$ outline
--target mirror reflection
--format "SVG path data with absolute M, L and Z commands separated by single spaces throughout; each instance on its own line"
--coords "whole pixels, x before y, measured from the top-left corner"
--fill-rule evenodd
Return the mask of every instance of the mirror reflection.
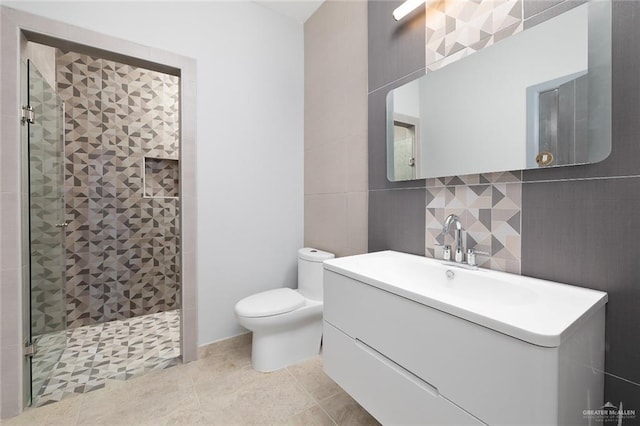
M 601 161 L 610 153 L 610 44 L 602 34 L 607 28 L 588 28 L 598 22 L 598 6 L 593 3 L 585 3 L 559 15 L 391 91 L 387 98 L 387 125 L 388 179 L 394 181 L 580 164 Z

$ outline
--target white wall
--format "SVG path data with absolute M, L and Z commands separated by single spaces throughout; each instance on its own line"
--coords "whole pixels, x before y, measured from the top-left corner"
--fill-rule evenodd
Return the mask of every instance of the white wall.
M 296 250 L 302 245 L 303 217 L 303 26 L 253 2 L 2 2 L 7 6 L 197 59 L 198 241 L 198 296 L 199 320 L 198 341 L 201 345 L 244 332 L 235 320 L 233 308 L 237 300 L 255 292 L 284 285 L 294 287 L 296 278 Z
M 399 114 L 405 115 L 419 119 L 420 117 L 420 79 L 416 79 L 398 88 L 393 90 L 393 112 Z

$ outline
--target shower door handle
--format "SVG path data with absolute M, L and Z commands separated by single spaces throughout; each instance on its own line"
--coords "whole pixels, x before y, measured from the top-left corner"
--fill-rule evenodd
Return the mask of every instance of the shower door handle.
M 54 225 L 57 227 L 62 228 L 66 228 L 69 224 L 69 222 L 63 222 L 65 223 L 61 223 Z

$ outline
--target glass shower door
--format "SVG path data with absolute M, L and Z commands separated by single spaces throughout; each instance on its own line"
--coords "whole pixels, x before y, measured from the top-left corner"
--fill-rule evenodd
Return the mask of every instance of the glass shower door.
M 27 92 L 28 106 L 25 112 L 25 120 L 28 127 L 29 230 L 30 278 L 30 342 L 35 351 L 31 359 L 31 401 L 36 401 L 38 395 L 48 383 L 52 371 L 66 345 L 66 311 L 65 237 L 66 231 L 64 193 L 64 156 L 63 111 L 62 104 L 56 93 L 31 62 L 27 62 Z

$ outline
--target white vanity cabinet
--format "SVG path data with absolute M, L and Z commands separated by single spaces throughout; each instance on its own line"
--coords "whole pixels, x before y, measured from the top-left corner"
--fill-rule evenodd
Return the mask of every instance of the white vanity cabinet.
M 548 425 L 589 424 L 582 411 L 603 406 L 604 322 L 605 293 L 576 288 L 578 303 L 585 303 L 584 313 L 567 324 L 568 332 L 558 332 L 558 346 L 552 335 L 534 335 L 537 329 L 520 331 L 505 328 L 517 337 L 496 330 L 491 325 L 501 317 L 479 319 L 471 315 L 466 319 L 461 312 L 473 309 L 473 305 L 445 307 L 450 300 L 440 294 L 436 297 L 429 293 L 430 280 L 426 279 L 421 292 L 401 280 L 398 287 L 394 286 L 389 264 L 380 275 L 362 267 L 367 256 L 380 265 L 377 253 L 359 256 L 355 265 L 340 259 L 324 263 L 324 321 L 323 355 L 325 372 L 383 424 L 459 425 L 468 424 L 512 425 L 523 424 Z M 511 310 L 513 315 L 529 312 L 524 299 Z M 525 292 L 532 303 L 541 303 L 545 296 Z M 497 306 L 496 311 L 509 313 L 509 306 Z M 543 305 L 539 306 L 541 316 L 550 314 Z M 550 347 L 533 343 L 525 339 L 546 343 Z M 568 286 L 554 283 L 566 292 Z M 490 303 L 491 296 L 481 303 Z M 464 271 L 460 279 L 467 279 Z M 421 276 L 415 273 L 411 279 Z

